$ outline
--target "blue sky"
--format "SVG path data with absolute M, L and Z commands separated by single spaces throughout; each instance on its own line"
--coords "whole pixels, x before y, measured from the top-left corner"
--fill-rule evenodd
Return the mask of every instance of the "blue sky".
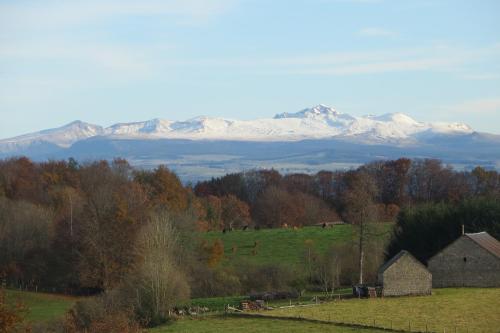
M 336 107 L 339 111 L 356 115 L 402 112 L 422 121 L 458 121 L 468 123 L 477 130 L 500 133 L 500 1 L 376 0 L 112 0 L 59 1 L 0 0 L 0 138 L 62 125 L 76 119 L 107 126 L 114 123 L 160 118 L 180 120 L 202 115 L 242 119 L 269 117 L 281 112 L 292 112 L 321 103 Z

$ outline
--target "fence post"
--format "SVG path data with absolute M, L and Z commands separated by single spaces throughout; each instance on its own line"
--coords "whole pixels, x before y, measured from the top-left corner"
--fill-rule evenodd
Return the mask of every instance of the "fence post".
M 411 322 L 409 319 L 408 324 L 408 331 L 411 332 Z

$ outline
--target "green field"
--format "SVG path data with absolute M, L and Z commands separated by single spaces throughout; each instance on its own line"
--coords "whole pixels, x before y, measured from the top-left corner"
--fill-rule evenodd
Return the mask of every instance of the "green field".
M 312 306 L 272 310 L 258 312 L 268 318 L 230 317 L 212 315 L 182 318 L 172 324 L 149 330 L 153 332 L 230 332 L 243 330 L 247 332 L 302 332 L 306 331 L 317 332 L 382 332 L 372 328 L 363 329 L 354 327 L 338 326 L 330 324 L 291 320 L 287 318 L 301 318 L 344 323 L 350 325 L 361 325 L 373 327 L 398 329 L 406 331 L 410 328 L 414 332 L 479 332 L 500 332 L 500 288 L 467 288 L 453 289 L 435 289 L 432 296 L 367 299 L 356 299 L 337 301 Z M 42 322 L 61 317 L 69 310 L 77 299 L 67 296 L 7 290 L 7 298 L 9 302 L 21 301 L 31 309 L 26 320 L 33 322 Z M 192 304 L 219 306 L 220 304 L 235 303 L 239 302 L 240 297 L 217 298 L 192 300 Z
M 263 229 L 258 231 L 254 230 L 237 230 L 225 233 L 219 232 L 209 232 L 202 234 L 203 238 L 211 242 L 217 239 L 223 240 L 224 246 L 224 250 L 225 260 L 230 264 L 236 263 L 243 259 L 248 262 L 259 264 L 278 263 L 292 265 L 300 263 L 303 259 L 307 248 L 306 241 L 311 240 L 313 244 L 311 246 L 315 251 L 324 252 L 334 244 L 353 241 L 353 229 L 351 225 L 337 225 L 331 228 L 311 227 L 306 227 L 296 230 L 291 228 L 285 229 Z M 380 223 L 374 226 L 380 235 L 378 239 L 385 240 L 389 238 L 392 223 Z M 253 246 L 258 242 L 257 249 Z M 233 246 L 235 250 L 233 253 Z
M 194 319 L 187 318 L 179 320 L 172 324 L 150 330 L 151 333 L 186 332 L 192 333 L 201 332 L 207 333 L 242 332 L 248 333 L 257 332 L 281 332 L 294 333 L 310 332 L 343 333 L 359 332 L 370 333 L 381 333 L 381 330 L 353 328 L 329 324 L 313 323 L 304 321 L 284 320 L 260 318 L 241 318 L 217 316 L 210 316 L 202 318 Z
M 64 315 L 73 305 L 76 302 L 77 298 L 73 297 L 55 294 L 39 293 L 11 290 L 7 290 L 6 293 L 7 302 L 15 303 L 19 301 L 29 308 L 29 311 L 26 318 L 28 321 L 33 322 L 47 321 L 53 319 L 64 316 Z
M 356 299 L 337 301 L 316 306 L 274 310 L 263 313 L 270 316 L 289 317 L 298 317 L 366 325 L 385 328 L 391 327 L 403 330 L 422 331 L 445 332 L 500 332 L 500 288 L 467 288 L 453 289 L 433 289 L 433 296 L 366 299 Z

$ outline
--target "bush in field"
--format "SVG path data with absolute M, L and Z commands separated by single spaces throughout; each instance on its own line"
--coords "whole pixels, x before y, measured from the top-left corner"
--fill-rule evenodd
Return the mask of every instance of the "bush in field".
M 208 258 L 207 263 L 210 268 L 213 268 L 217 266 L 222 259 L 224 255 L 224 245 L 222 241 L 223 240 L 218 239 L 216 240 L 215 240 L 213 244 L 207 248 L 208 253 L 209 257 Z
M 226 296 L 232 296 L 241 294 L 242 290 L 240 278 L 233 269 L 226 267 L 219 267 L 211 268 L 202 263 L 192 268 L 190 284 L 193 297 L 203 297 Z
M 292 286 L 292 282 L 296 277 L 296 273 L 289 267 L 285 265 L 270 264 L 260 265 L 254 265 L 247 264 L 239 266 L 238 272 L 240 275 L 243 287 L 245 293 L 272 291 L 285 291 L 294 289 Z
M 81 301 L 77 302 L 69 314 L 64 326 L 63 331 L 68 332 L 92 332 L 96 333 L 105 332 L 119 333 L 123 332 L 127 333 L 140 332 L 140 326 L 134 314 L 132 307 L 124 302 L 123 298 L 115 293 L 108 293 Z
M 23 304 L 19 303 L 12 305 L 7 303 L 6 299 L 5 290 L 0 286 L 0 333 L 28 332 L 30 331 L 29 327 L 24 325 L 24 318 L 27 312 L 27 308 Z

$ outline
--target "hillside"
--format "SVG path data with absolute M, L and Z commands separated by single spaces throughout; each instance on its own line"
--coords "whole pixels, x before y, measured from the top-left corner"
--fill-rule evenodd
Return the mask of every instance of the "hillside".
M 334 244 L 355 242 L 352 225 L 337 225 L 331 228 L 324 228 L 313 226 L 295 230 L 291 228 L 285 229 L 237 230 L 225 233 L 219 232 L 209 232 L 202 235 L 202 237 L 210 242 L 219 239 L 223 241 L 224 245 L 224 260 L 229 264 L 236 264 L 241 261 L 259 264 L 266 264 L 273 263 L 291 265 L 299 264 L 303 259 L 309 247 L 315 251 L 321 253 L 327 250 Z M 381 223 L 376 225 L 378 236 L 375 238 L 379 241 L 384 242 L 389 239 L 392 224 L 388 223 Z

